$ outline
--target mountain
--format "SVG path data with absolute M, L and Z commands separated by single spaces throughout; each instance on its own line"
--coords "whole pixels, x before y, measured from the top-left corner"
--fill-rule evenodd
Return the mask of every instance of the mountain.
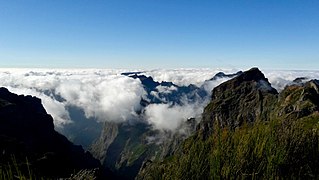
M 213 129 L 213 125 L 217 124 L 222 127 L 228 127 L 235 128 L 242 125 L 244 123 L 251 123 L 255 121 L 262 120 L 269 120 L 269 113 L 271 112 L 272 108 L 271 104 L 276 97 L 278 93 L 270 84 L 263 74 L 256 68 L 252 68 L 244 73 L 240 73 L 240 75 L 220 85 L 213 89 L 210 103 L 205 107 L 203 115 L 203 119 L 200 124 L 200 129 L 202 129 L 205 133 L 209 132 Z
M 195 131 L 195 127 L 198 122 L 195 118 L 191 118 L 184 122 L 175 132 L 158 130 L 153 128 L 145 119 L 143 107 L 138 118 L 138 119 L 122 123 L 105 122 L 100 136 L 90 149 L 95 158 L 99 159 L 104 166 L 110 168 L 126 179 L 134 179 L 143 164 L 147 159 L 154 160 L 162 159 L 174 153 L 178 145 L 193 132 Z M 157 82 L 152 77 L 148 77 L 142 74 L 142 72 L 129 72 L 121 74 L 129 77 L 140 80 L 143 86 L 147 96 L 141 100 L 141 104 L 144 108 L 151 104 L 159 104 L 182 105 L 186 103 L 204 103 L 207 99 L 209 94 L 205 88 L 206 83 L 217 80 L 221 78 L 226 78 L 235 77 L 241 73 L 231 74 L 217 73 L 212 79 L 205 81 L 203 85 L 199 87 L 194 85 L 184 86 L 179 86 L 171 82 Z
M 319 145 L 319 80 L 312 80 L 305 82 L 301 82 L 287 86 L 284 90 L 278 93 L 271 85 L 258 68 L 252 68 L 213 89 L 210 103 L 206 107 L 203 113 L 202 118 L 193 135 L 184 140 L 173 154 L 161 160 L 145 161 L 136 179 L 225 179 L 260 178 L 264 179 L 273 178 L 319 178 L 319 173 L 318 169 Z
M 103 166 L 110 168 L 120 176 L 125 179 L 134 179 L 144 162 L 149 159 L 152 160 L 159 160 L 171 155 L 174 153 L 180 143 L 192 133 L 195 131 L 198 120 L 191 118 L 184 122 L 175 132 L 158 130 L 153 128 L 145 119 L 142 108 L 138 119 L 122 123 L 109 122 L 105 122 L 100 136 L 95 143 L 91 146 L 90 150 L 95 158 L 99 159 Z M 179 86 L 171 82 L 156 82 L 153 78 L 142 75 L 142 72 L 130 72 L 121 74 L 129 77 L 140 80 L 148 97 L 141 100 L 141 104 L 144 108 L 151 104 L 159 104 L 182 105 L 186 103 L 195 103 L 193 102 L 204 103 L 207 99 L 209 94 L 204 87 L 206 83 L 217 80 L 221 78 L 228 78 L 238 76 L 241 72 L 230 74 L 218 73 L 211 79 L 207 81 L 200 88 L 194 85 L 184 86 Z
M 100 138 L 93 144 L 90 150 L 95 158 L 99 159 L 103 166 L 110 169 L 123 179 L 134 179 L 136 176 L 145 160 L 150 159 L 154 160 L 161 159 L 174 153 L 177 145 L 188 136 L 189 133 L 194 131 L 195 127 L 195 119 L 190 119 L 182 125 L 181 129 L 189 132 L 179 133 L 175 133 L 167 131 L 165 132 L 153 128 L 145 122 L 123 123 L 105 122 Z
M 30 169 L 32 170 L 36 177 L 57 178 L 68 177 L 73 173 L 81 170 L 84 171 L 89 171 L 100 167 L 99 161 L 93 158 L 89 152 L 85 152 L 81 146 L 74 145 L 65 137 L 54 130 L 53 120 L 51 116 L 47 114 L 41 103 L 41 100 L 35 97 L 29 96 L 17 95 L 10 92 L 4 88 L 0 88 L 0 165 L 2 172 L 6 172 L 6 170 L 11 173 L 13 172 L 8 170 L 8 168 L 20 168 L 21 173 L 30 173 Z
M 143 99 L 144 103 L 145 101 L 147 106 L 149 104 L 169 103 L 173 104 L 177 104 L 181 105 L 181 104 L 187 103 L 182 101 L 186 99 L 188 103 L 189 102 L 199 101 L 203 101 L 208 95 L 207 91 L 204 89 L 191 84 L 188 86 L 179 86 L 171 82 L 168 82 L 164 81 L 160 82 L 154 81 L 153 77 L 142 75 L 138 73 L 131 72 L 133 73 L 126 73 L 122 74 L 135 79 L 139 79 L 141 82 L 147 94 L 147 99 Z

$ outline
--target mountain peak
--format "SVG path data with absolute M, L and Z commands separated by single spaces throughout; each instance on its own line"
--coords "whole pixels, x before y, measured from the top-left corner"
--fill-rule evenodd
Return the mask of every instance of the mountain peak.
M 221 84 L 213 89 L 211 101 L 205 109 L 203 115 L 203 120 L 201 123 L 200 128 L 206 132 L 210 133 L 215 123 L 216 123 L 223 127 L 227 126 L 233 128 L 237 127 L 245 123 L 251 123 L 268 116 L 270 109 L 262 108 L 268 106 L 268 103 L 272 102 L 272 99 L 274 99 L 278 93 L 271 85 L 268 80 L 261 71 L 257 68 L 253 68 L 249 70 L 242 73 L 236 77 L 232 79 Z
M 237 73 L 239 74 L 239 75 L 230 80 L 223 83 L 218 86 L 214 89 L 212 94 L 213 94 L 212 98 L 214 99 L 217 95 L 217 99 L 220 95 L 224 94 L 225 91 L 234 90 L 238 89 L 240 91 L 244 91 L 240 89 L 247 89 L 249 86 L 249 89 L 253 89 L 260 90 L 263 92 L 269 92 L 273 94 L 278 94 L 278 93 L 271 85 L 268 80 L 264 75 L 259 69 L 254 67 L 244 72 Z M 244 93 L 242 92 L 235 92 L 238 93 Z
M 254 81 L 265 80 L 269 81 L 265 78 L 264 74 L 257 68 L 255 67 L 249 70 L 242 73 L 237 77 L 237 80 L 244 81 Z

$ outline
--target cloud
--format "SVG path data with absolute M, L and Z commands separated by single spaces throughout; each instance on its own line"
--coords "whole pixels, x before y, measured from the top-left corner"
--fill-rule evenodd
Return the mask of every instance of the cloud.
M 171 91 L 175 91 L 178 89 L 174 86 L 168 86 L 170 87 L 165 86 L 162 86 L 160 85 L 155 88 L 161 93 L 167 94 L 171 94 L 173 92 Z
M 174 131 L 184 122 L 189 118 L 191 118 L 199 116 L 202 112 L 203 107 L 197 104 L 187 104 L 182 106 L 178 105 L 172 106 L 169 104 L 150 104 L 152 105 L 147 106 L 145 110 L 145 115 L 147 120 L 156 128 L 162 130 L 169 130 Z
M 116 121 L 118 122 L 125 121 L 136 116 L 135 112 L 141 108 L 140 103 L 141 98 L 144 96 L 145 92 L 139 80 L 120 75 L 123 70 L 54 70 L 38 69 L 34 70 L 22 69 L 0 69 L 0 86 L 6 87 L 11 91 L 18 94 L 29 94 L 41 98 L 44 106 L 48 113 L 54 117 L 54 123 L 57 127 L 71 122 L 67 109 L 68 106 L 74 106 L 78 107 L 84 111 L 87 118 L 93 117 L 99 121 Z
M 188 86 L 189 84 L 193 84 L 197 86 L 201 86 L 204 82 L 206 80 L 210 79 L 216 74 L 219 72 L 225 72 L 226 74 L 231 73 L 235 73 L 239 70 L 237 69 L 230 69 L 210 68 L 189 68 L 185 69 L 160 69 L 148 71 L 144 71 L 143 75 L 144 74 L 147 76 L 152 76 L 154 80 L 159 82 L 163 81 L 172 82 L 177 85 L 182 86 Z
M 11 91 L 18 94 L 29 94 L 41 98 L 44 106 L 48 113 L 53 116 L 55 126 L 59 127 L 72 122 L 67 108 L 74 105 L 82 110 L 87 118 L 93 117 L 99 121 L 110 121 L 121 122 L 136 118 L 141 118 L 136 112 L 141 110 L 140 100 L 142 98 L 146 99 L 146 94 L 140 81 L 120 74 L 129 70 L 119 69 L 25 69 L 0 69 L 0 86 L 6 87 Z M 188 101 L 186 96 L 181 99 L 185 103 L 173 105 L 163 100 L 167 104 L 153 104 L 149 105 L 145 108 L 143 118 L 158 129 L 174 130 L 179 127 L 181 123 L 187 120 L 187 118 L 199 116 L 209 100 L 209 94 L 206 99 L 195 102 Z M 144 75 L 151 76 L 157 81 L 170 81 L 178 85 L 188 86 L 190 84 L 194 84 L 205 89 L 209 93 L 215 87 L 229 78 L 221 78 L 214 81 L 204 81 L 211 78 L 217 73 L 221 71 L 228 73 L 234 73 L 238 71 L 237 69 L 174 69 L 170 70 L 162 69 L 157 70 L 143 71 Z M 273 87 L 280 91 L 298 77 L 306 77 L 310 79 L 319 78 L 319 71 L 269 71 L 264 71 L 265 75 L 269 80 Z M 156 89 L 163 94 L 170 94 L 176 90 L 175 86 L 168 87 L 160 86 Z
M 136 111 L 140 110 L 140 101 L 145 93 L 139 81 L 128 77 L 115 75 L 110 75 L 108 76 L 103 76 L 98 78 L 78 79 L 68 79 L 68 81 L 62 82 L 56 89 L 56 93 L 65 99 L 68 104 L 80 107 L 84 110 L 86 117 L 94 117 L 101 121 L 126 121 L 134 116 Z
M 208 94 L 211 94 L 211 92 L 213 89 L 214 88 L 220 84 L 232 78 L 228 78 L 226 77 L 224 78 L 217 78 L 216 80 L 210 81 L 205 81 L 202 85 L 202 86 L 207 93 L 208 91 Z
M 305 77 L 309 79 L 319 79 L 319 71 L 315 71 L 297 70 L 286 71 L 274 70 L 267 70 L 263 72 L 268 79 L 272 86 L 273 87 L 279 91 L 283 90 L 285 87 L 286 86 L 290 84 L 297 78 L 301 77 Z

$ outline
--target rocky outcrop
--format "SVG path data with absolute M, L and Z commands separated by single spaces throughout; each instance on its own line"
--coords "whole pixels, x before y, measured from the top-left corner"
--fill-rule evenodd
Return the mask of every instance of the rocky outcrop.
M 319 178 L 317 157 L 319 156 L 318 144 L 319 140 L 319 81 L 314 79 L 304 83 L 303 79 L 288 86 L 278 94 L 258 68 L 252 68 L 213 89 L 211 101 L 204 110 L 202 119 L 195 133 L 180 144 L 179 149 L 172 156 L 159 161 L 146 161 L 136 179 L 235 179 L 258 178 L 265 179 L 273 177 L 282 178 Z
M 25 163 L 26 159 L 28 159 L 28 163 L 37 175 L 41 176 L 54 178 L 59 177 L 67 177 L 75 171 L 86 169 L 99 168 L 100 164 L 97 160 L 92 157 L 90 153 L 84 151 L 82 147 L 74 145 L 70 142 L 62 135 L 58 133 L 54 130 L 53 120 L 51 116 L 47 114 L 41 103 L 41 100 L 35 97 L 29 96 L 17 95 L 10 92 L 4 88 L 0 88 L 0 162 L 0 166 L 11 162 L 13 157 L 16 163 Z
M 310 81 L 303 83 L 294 84 L 286 87 L 280 94 L 278 98 L 278 102 L 275 110 L 273 116 L 274 117 L 289 119 L 299 119 L 303 117 L 308 116 L 319 111 L 319 81 L 317 80 L 310 80 Z
M 270 84 L 258 68 L 252 68 L 236 77 L 214 88 L 212 92 L 211 102 L 206 107 L 204 111 L 202 120 L 199 127 L 204 133 L 211 132 L 214 125 L 219 125 L 217 126 L 235 128 L 242 125 L 244 123 L 251 123 L 260 120 L 269 120 L 269 115 L 273 108 L 272 104 L 274 103 L 278 93 Z

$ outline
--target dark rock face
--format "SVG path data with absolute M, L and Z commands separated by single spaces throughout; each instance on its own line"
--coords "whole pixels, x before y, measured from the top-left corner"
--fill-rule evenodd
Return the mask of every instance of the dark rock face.
M 309 115 L 319 110 L 319 85 L 318 80 L 311 80 L 307 82 L 300 82 L 306 79 L 303 78 L 298 78 L 295 83 L 288 86 L 281 92 L 279 94 L 271 85 L 258 68 L 253 68 L 220 85 L 213 89 L 211 101 L 206 107 L 203 113 L 203 118 L 200 124 L 197 128 L 206 136 L 209 136 L 214 126 L 236 128 L 246 123 L 250 124 L 259 121 L 268 121 L 275 118 L 298 119 Z
M 172 157 L 159 161 L 149 161 L 145 162 L 136 179 L 185 179 L 206 179 L 213 178 L 210 170 L 214 165 L 219 171 L 215 176 L 219 179 L 233 179 L 267 177 L 291 178 L 302 177 L 313 178 L 318 176 L 318 162 L 315 157 L 319 155 L 318 146 L 319 96 L 319 80 L 311 80 L 307 82 L 299 81 L 286 87 L 279 93 L 273 89 L 268 81 L 264 76 L 257 68 L 253 68 L 226 82 L 218 86 L 213 90 L 211 101 L 207 106 L 204 111 L 202 119 L 194 135 L 186 139 L 179 147 L 181 150 L 176 152 Z M 263 127 L 262 132 L 268 128 L 271 131 L 263 137 L 268 140 L 268 134 L 274 133 L 273 137 L 279 136 L 275 141 L 264 141 L 268 147 L 274 146 L 274 151 L 286 152 L 282 164 L 278 164 L 271 162 L 270 166 L 276 166 L 271 174 L 263 163 L 257 164 L 263 166 L 264 170 L 258 169 L 258 173 L 252 175 L 248 173 L 244 175 L 241 171 L 245 172 L 242 167 L 230 172 L 230 176 L 223 177 L 221 173 L 228 165 L 232 168 L 243 162 L 249 163 L 259 161 L 251 156 L 246 157 L 233 164 L 227 164 L 228 160 L 236 160 L 242 152 L 253 155 L 256 148 L 265 150 L 263 145 L 257 143 L 251 146 L 242 143 L 238 145 L 236 150 L 234 145 L 238 138 L 240 139 L 246 133 L 254 138 L 248 140 L 254 140 L 258 141 L 261 133 L 257 131 L 251 134 L 250 130 L 254 128 L 257 129 Z M 264 159 L 271 158 L 277 154 L 272 151 L 264 151 L 259 158 Z M 255 166 L 247 166 L 247 170 L 254 171 Z M 207 158 L 215 152 L 219 153 L 211 159 Z M 226 147 L 223 151 L 219 152 L 219 148 L 223 146 Z M 234 133 L 237 137 L 233 139 L 226 139 L 233 136 Z M 229 142 L 228 146 L 224 144 L 222 142 Z M 308 169 L 304 171 L 302 167 L 307 167 Z M 296 143 L 291 143 L 296 139 Z M 225 133 L 229 133 L 227 137 Z M 222 145 L 217 141 L 221 141 Z M 297 135 L 294 136 L 295 131 Z M 239 174 L 236 173 L 238 169 Z
M 67 177 L 72 173 L 81 169 L 87 169 L 98 168 L 100 165 L 98 161 L 92 157 L 90 153 L 84 151 L 82 147 L 74 145 L 70 142 L 62 135 L 58 133 L 54 130 L 53 120 L 51 116 L 47 114 L 41 103 L 41 100 L 35 97 L 18 95 L 11 93 L 6 88 L 0 88 L 0 152 L 1 150 L 0 160 L 1 164 L 8 162 L 13 154 L 17 161 L 25 162 L 26 158 L 27 158 L 32 167 L 38 175 L 48 177 Z
M 260 71 L 259 69 L 253 68 L 226 82 L 220 85 L 213 89 L 211 101 L 204 110 L 202 122 L 200 124 L 200 128 L 206 131 L 211 131 L 214 125 L 218 125 L 222 127 L 228 126 L 232 128 L 236 128 L 244 123 L 249 123 L 263 119 L 263 120 L 267 120 L 269 118 L 269 114 L 272 109 L 270 105 L 276 97 L 278 93 L 275 89 L 271 87 L 270 83 L 268 81 Z

